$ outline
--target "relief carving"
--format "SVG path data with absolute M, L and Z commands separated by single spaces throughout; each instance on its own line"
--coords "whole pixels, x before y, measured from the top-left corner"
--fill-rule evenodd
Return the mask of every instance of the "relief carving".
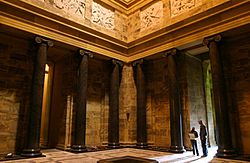
M 92 5 L 92 17 L 91 19 L 92 23 L 93 23 L 106 28 L 107 29 L 113 30 L 114 28 L 114 12 L 110 10 L 105 8 L 97 3 L 93 2 Z
M 178 15 L 184 12 L 189 10 L 194 7 L 195 7 L 195 0 L 170 0 L 171 6 L 171 16 L 173 17 Z
M 152 5 L 146 9 L 144 10 L 140 13 L 141 25 L 141 31 L 142 31 L 150 27 L 154 27 L 159 26 L 160 23 L 163 16 L 163 3 L 160 1 Z
M 72 15 L 84 18 L 85 17 L 86 1 L 87 0 L 54 0 L 54 4 L 56 8 L 64 10 L 65 12 L 71 15 Z

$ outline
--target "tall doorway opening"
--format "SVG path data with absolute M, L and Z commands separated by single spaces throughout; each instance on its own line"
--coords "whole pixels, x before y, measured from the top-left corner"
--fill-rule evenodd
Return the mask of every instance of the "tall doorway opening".
M 52 73 L 52 64 L 46 64 L 45 68 L 44 85 L 43 95 L 42 108 L 41 120 L 40 137 L 40 147 L 43 148 L 48 148 L 49 141 L 48 137 L 49 133 L 49 125 L 50 113 L 51 107 L 50 109 L 51 99 L 52 81 L 53 74 Z
M 211 73 L 211 65 L 209 60 L 204 60 L 202 65 L 203 67 L 204 90 L 205 96 L 206 113 L 207 121 L 208 139 L 208 146 L 217 146 L 216 137 L 216 121 L 214 105 L 213 94 L 212 76 Z

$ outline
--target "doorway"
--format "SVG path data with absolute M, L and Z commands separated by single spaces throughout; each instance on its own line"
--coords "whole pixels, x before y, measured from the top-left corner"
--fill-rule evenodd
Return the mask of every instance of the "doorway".
M 40 135 L 40 147 L 43 148 L 48 148 L 49 141 L 48 137 L 49 133 L 49 129 L 50 109 L 51 99 L 52 81 L 52 75 L 53 77 L 52 70 L 52 65 L 50 64 L 46 64 L 45 68 L 44 85 L 43 95 L 42 106 L 41 122 Z

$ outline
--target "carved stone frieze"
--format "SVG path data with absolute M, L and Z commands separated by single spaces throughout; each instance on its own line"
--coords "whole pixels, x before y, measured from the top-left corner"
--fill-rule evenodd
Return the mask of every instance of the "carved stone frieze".
M 106 8 L 95 2 L 93 2 L 92 5 L 92 15 L 91 19 L 92 23 L 93 23 L 106 28 L 106 29 L 113 30 L 115 26 L 114 21 L 115 23 L 114 19 L 115 15 L 114 17 L 114 12 Z
M 195 1 L 196 0 L 170 0 L 171 6 L 171 17 L 172 17 L 176 16 L 182 13 L 187 11 L 196 6 Z
M 163 5 L 162 1 L 158 1 L 160 2 L 155 3 L 149 7 L 142 11 L 141 11 L 140 15 L 141 23 L 141 31 L 142 31 L 148 28 L 159 26 L 159 24 L 160 24 L 163 17 Z
M 85 18 L 86 2 L 86 0 L 54 0 L 54 6 L 57 8 L 62 10 L 71 15 L 77 16 L 78 17 Z

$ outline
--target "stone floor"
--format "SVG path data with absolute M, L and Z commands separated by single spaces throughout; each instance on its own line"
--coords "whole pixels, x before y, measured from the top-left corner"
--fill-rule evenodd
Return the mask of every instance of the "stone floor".
M 41 151 L 46 155 L 46 157 L 42 157 L 30 159 L 24 159 L 8 161 L 2 161 L 9 163 L 13 162 L 18 163 L 96 163 L 98 160 L 103 159 L 114 158 L 112 157 L 132 156 L 146 158 L 157 160 L 160 163 L 186 163 L 190 162 L 197 163 L 204 163 L 208 162 L 217 163 L 244 163 L 248 161 L 229 160 L 229 159 L 214 158 L 214 156 L 216 152 L 216 147 L 212 147 L 214 148 L 209 148 L 209 153 L 208 157 L 193 156 L 192 152 L 186 152 L 182 154 L 175 154 L 167 152 L 162 152 L 149 150 L 145 150 L 129 148 L 125 148 L 109 150 L 102 151 L 96 152 L 90 152 L 77 154 L 69 153 L 71 152 L 62 151 L 55 149 L 50 149 Z

